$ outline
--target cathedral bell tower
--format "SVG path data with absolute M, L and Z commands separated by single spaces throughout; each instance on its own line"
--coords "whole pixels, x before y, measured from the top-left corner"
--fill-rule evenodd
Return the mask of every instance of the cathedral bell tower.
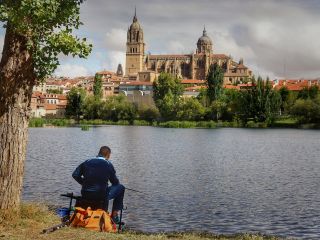
M 128 30 L 127 34 L 126 53 L 126 68 L 125 75 L 132 79 L 137 77 L 138 73 L 139 72 L 144 70 L 145 47 L 144 39 L 143 30 L 141 27 L 136 15 L 136 11 L 135 9 L 135 14 L 133 18 L 133 21 L 131 25 Z

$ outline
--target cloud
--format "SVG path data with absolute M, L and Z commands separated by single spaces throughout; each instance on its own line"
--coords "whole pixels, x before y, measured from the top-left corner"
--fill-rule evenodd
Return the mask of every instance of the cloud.
M 181 41 L 175 40 L 171 40 L 173 41 L 169 41 L 167 48 L 167 51 L 170 53 L 175 54 L 179 54 L 188 53 L 188 49 L 186 45 L 184 45 Z
M 114 29 L 114 28 L 105 34 L 105 46 L 107 50 L 114 51 L 120 51 L 124 52 L 126 48 L 126 39 L 127 33 L 125 30 L 121 29 Z
M 106 59 L 103 63 L 103 69 L 110 70 L 115 72 L 117 69 L 118 64 L 122 64 L 124 70 L 125 68 L 125 52 L 123 51 L 109 51 L 106 55 Z
M 59 65 L 55 72 L 55 75 L 59 77 L 61 76 L 66 77 L 71 77 L 88 76 L 91 74 L 92 75 L 90 71 L 85 67 L 80 65 L 72 64 L 62 64 L 64 65 Z
M 204 23 L 213 42 L 215 52 L 233 56 L 236 61 L 242 56 L 247 66 L 254 70 L 255 74 L 268 75 L 272 77 L 320 77 L 319 63 L 320 59 L 320 29 L 317 25 L 320 21 L 320 1 L 288 0 L 270 0 L 266 1 L 246 0 L 230 0 L 226 1 L 214 0 L 165 0 L 159 1 L 141 0 L 134 2 L 123 0 L 96 0 L 94 1 L 85 1 L 81 9 L 81 19 L 84 23 L 81 30 L 84 36 L 94 39 L 96 51 L 103 53 L 100 65 L 113 71 L 117 63 L 123 61 L 125 52 L 126 30 L 132 22 L 135 3 L 137 7 L 137 13 L 139 21 L 144 30 L 146 49 L 154 54 L 159 53 L 189 53 L 196 49 L 196 43 L 202 32 Z M 96 55 L 94 54 L 87 60 L 91 63 L 95 61 Z

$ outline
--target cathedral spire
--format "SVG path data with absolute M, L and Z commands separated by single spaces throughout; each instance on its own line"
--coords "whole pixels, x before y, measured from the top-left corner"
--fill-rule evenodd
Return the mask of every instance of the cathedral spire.
M 133 20 L 133 22 L 137 22 L 136 8 L 136 5 L 135 8 L 135 12 Z
M 204 24 L 203 36 L 207 36 L 207 34 L 206 29 Z

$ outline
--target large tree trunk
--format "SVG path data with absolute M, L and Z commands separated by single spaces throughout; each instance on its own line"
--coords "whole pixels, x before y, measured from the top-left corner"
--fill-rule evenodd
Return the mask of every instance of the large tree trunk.
M 0 210 L 17 209 L 20 203 L 20 197 L 23 184 L 24 163 L 25 159 L 28 134 L 28 124 L 29 120 L 30 104 L 32 93 L 32 89 L 35 83 L 35 79 L 31 55 L 27 48 L 27 39 L 23 36 L 11 31 L 9 26 L 6 32 L 2 58 L 0 64 Z

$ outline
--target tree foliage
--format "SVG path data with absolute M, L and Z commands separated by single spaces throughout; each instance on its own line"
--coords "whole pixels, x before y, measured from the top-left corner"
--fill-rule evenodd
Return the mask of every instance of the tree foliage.
M 252 80 L 252 86 L 240 91 L 240 95 L 239 99 L 240 105 L 240 116 L 245 123 L 250 119 L 256 122 L 266 122 L 264 121 L 270 122 L 274 121 L 275 117 L 279 113 L 281 101 L 281 97 L 279 93 L 273 89 L 271 83 L 268 81 L 263 81 L 260 76 L 256 82 L 254 78 Z
M 316 86 L 306 87 L 304 88 L 299 92 L 298 97 L 300 99 L 314 99 L 318 96 L 319 92 L 319 90 L 318 86 L 314 85 Z
M 81 58 L 86 58 L 91 51 L 92 45 L 87 43 L 86 39 L 73 35 L 73 30 L 78 29 L 81 24 L 79 17 L 80 9 L 80 5 L 84 0 L 2 0 L 0 3 L 0 21 L 5 23 L 4 27 L 9 31 L 19 35 L 25 37 L 27 41 L 27 47 L 31 53 L 33 61 L 34 71 L 38 80 L 44 79 L 46 76 L 51 75 L 59 64 L 58 54 L 62 53 L 65 55 L 79 56 Z
M 195 121 L 199 121 L 204 119 L 206 112 L 206 108 L 200 103 L 198 99 L 192 97 L 190 98 L 182 98 L 177 107 L 176 119 L 180 120 Z
M 68 92 L 67 97 L 68 103 L 66 107 L 66 115 L 69 117 L 78 117 L 78 116 L 83 114 L 84 108 L 84 102 L 86 98 L 86 91 L 82 88 L 78 88 L 74 87 Z
M 98 74 L 96 74 L 95 77 L 93 87 L 93 93 L 96 100 L 101 100 L 103 94 L 102 91 L 102 76 Z
M 154 82 L 153 87 L 153 95 L 154 101 L 162 117 L 167 120 L 174 119 L 176 116 L 177 109 L 176 108 L 178 105 L 179 100 L 180 102 L 180 98 L 183 93 L 183 87 L 181 83 L 180 79 L 176 78 L 171 75 L 167 73 L 161 73 L 157 80 Z
M 307 99 L 298 99 L 295 103 L 291 109 L 291 112 L 292 116 L 297 117 L 301 123 L 319 123 L 320 121 L 320 99 L 318 98 L 317 100 Z
M 144 120 L 150 123 L 151 123 L 158 120 L 160 116 L 159 110 L 155 107 L 141 106 L 138 110 L 139 119 L 142 120 Z
M 221 94 L 223 90 L 223 83 L 224 75 L 223 70 L 218 64 L 214 64 L 210 69 L 208 74 L 206 83 L 207 85 L 207 95 L 209 103 L 209 105 L 214 101 L 218 99 Z
M 120 120 L 126 120 L 132 123 L 137 116 L 137 107 L 133 104 L 127 100 L 127 99 L 124 95 L 121 95 L 117 96 L 113 96 L 109 97 L 106 101 L 102 102 L 102 107 L 101 118 L 105 120 L 119 121 Z

